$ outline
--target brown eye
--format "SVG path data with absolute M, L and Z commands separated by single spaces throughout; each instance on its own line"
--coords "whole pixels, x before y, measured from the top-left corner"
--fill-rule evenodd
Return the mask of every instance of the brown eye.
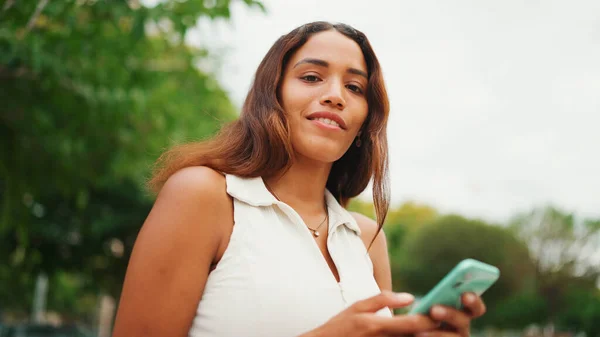
M 300 78 L 308 82 L 316 82 L 320 80 L 321 79 L 314 75 L 307 75 Z
M 362 89 L 359 87 L 355 85 L 350 84 L 346 86 L 347 88 L 356 93 L 361 94 L 363 93 Z

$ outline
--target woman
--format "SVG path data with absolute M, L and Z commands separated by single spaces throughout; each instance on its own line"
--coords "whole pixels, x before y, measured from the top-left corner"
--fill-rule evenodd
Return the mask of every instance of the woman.
M 125 280 L 113 337 L 158 336 L 389 336 L 405 334 L 446 337 L 469 335 L 469 320 L 484 313 L 484 304 L 478 296 L 465 297 L 466 312 L 437 307 L 430 315 L 392 315 L 391 309 L 410 305 L 413 299 L 410 294 L 391 293 L 391 279 L 385 237 L 381 229 L 388 207 L 386 126 L 389 106 L 379 63 L 365 35 L 347 25 L 316 22 L 299 27 L 276 41 L 259 66 L 239 119 L 209 141 L 176 147 L 163 156 L 151 184 L 160 192 L 135 244 Z M 372 177 L 377 221 L 347 211 L 342 207 L 365 189 Z

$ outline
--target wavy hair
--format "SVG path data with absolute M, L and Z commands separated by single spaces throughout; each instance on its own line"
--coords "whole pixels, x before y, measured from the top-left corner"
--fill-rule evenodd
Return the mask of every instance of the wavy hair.
M 322 31 L 335 30 L 356 42 L 362 51 L 368 69 L 368 83 L 366 93 L 368 113 L 360 135 L 362 145 L 359 147 L 352 145 L 344 155 L 333 164 L 326 187 L 345 208 L 350 200 L 360 194 L 373 178 L 373 197 L 378 227 L 382 228 L 389 206 L 388 150 L 386 129 L 389 112 L 389 102 L 379 62 L 366 36 L 361 32 L 345 24 L 335 24 L 319 21 L 303 25 L 280 37 L 273 45 L 260 63 L 238 119 L 226 125 L 213 137 L 208 140 L 174 146 L 159 157 L 148 185 L 156 193 L 171 175 L 180 169 L 191 166 L 206 166 L 225 173 L 246 177 L 272 176 L 288 169 L 293 164 L 294 156 L 290 138 L 290 128 L 279 98 L 278 93 L 286 65 L 293 54 L 313 35 Z

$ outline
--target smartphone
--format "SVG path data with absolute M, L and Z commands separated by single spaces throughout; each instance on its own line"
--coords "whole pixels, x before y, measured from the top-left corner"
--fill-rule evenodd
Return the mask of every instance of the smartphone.
M 460 309 L 462 308 L 461 295 L 466 292 L 472 292 L 480 296 L 494 284 L 498 279 L 500 275 L 500 270 L 496 267 L 474 259 L 465 259 L 459 263 L 433 288 L 421 299 L 416 302 L 410 310 L 409 314 L 429 314 L 431 307 L 435 305 L 443 305 Z

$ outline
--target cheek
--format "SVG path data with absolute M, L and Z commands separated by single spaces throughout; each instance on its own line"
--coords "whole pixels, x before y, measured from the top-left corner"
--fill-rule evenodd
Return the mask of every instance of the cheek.
M 292 80 L 291 83 L 286 83 L 282 86 L 281 91 L 281 100 L 282 106 L 287 114 L 294 115 L 302 114 L 303 111 L 309 108 L 315 97 L 315 92 L 311 89 L 293 82 Z
M 366 102 L 361 105 L 359 109 L 357 109 L 356 118 L 358 128 L 357 130 L 361 129 L 366 121 L 368 116 L 368 106 Z
M 295 89 L 293 84 L 288 83 L 284 83 L 281 89 L 281 100 L 282 106 L 287 113 L 293 112 L 298 104 L 298 95 L 295 94 Z

